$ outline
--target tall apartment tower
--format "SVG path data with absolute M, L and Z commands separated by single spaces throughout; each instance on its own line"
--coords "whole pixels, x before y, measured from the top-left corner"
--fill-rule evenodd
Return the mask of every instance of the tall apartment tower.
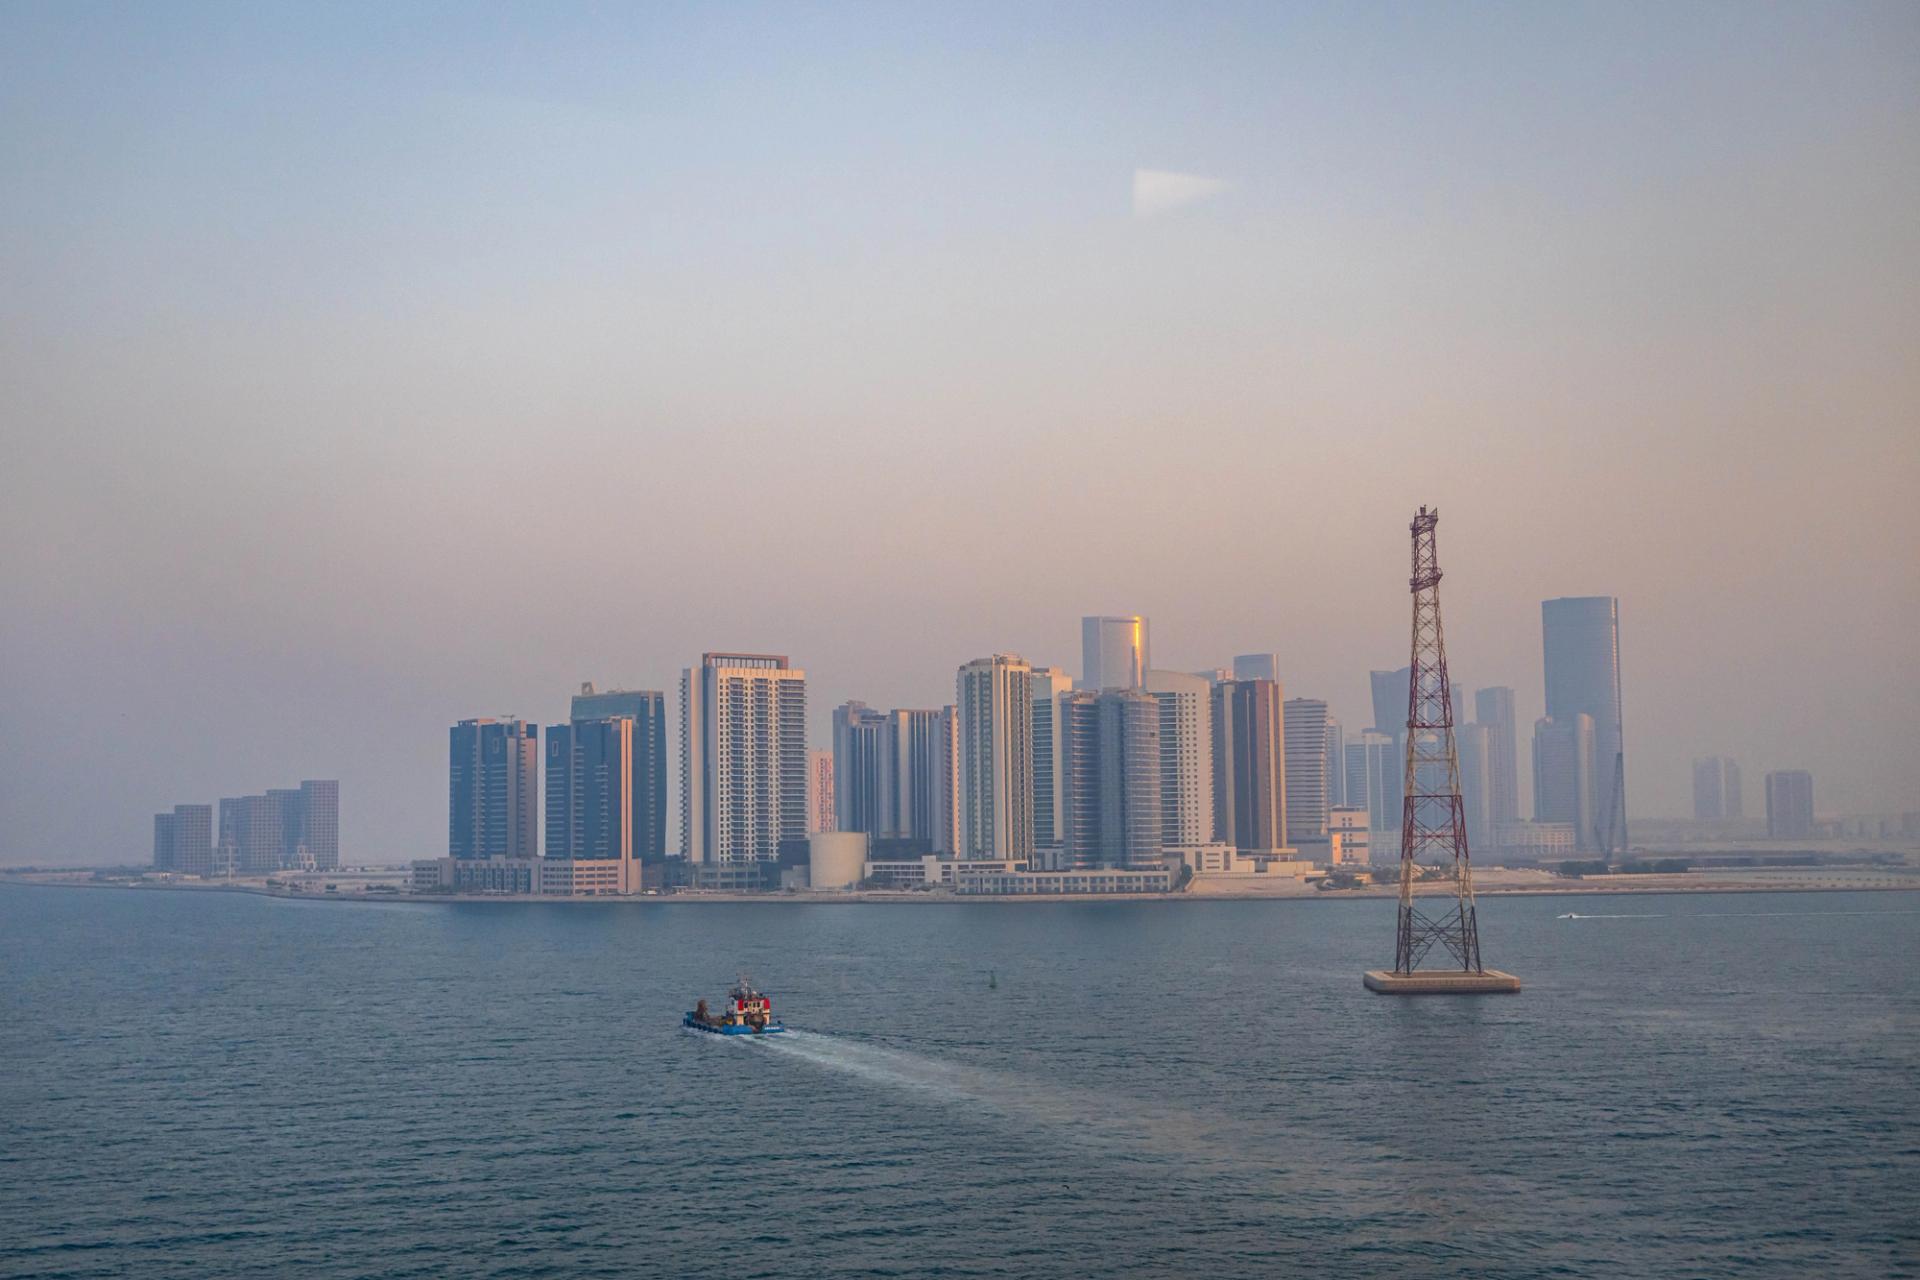
M 156 814 L 155 821 L 154 865 L 156 870 L 168 870 L 180 874 L 211 875 L 214 868 L 212 806 L 204 804 L 175 805 L 171 813 Z
M 1408 714 L 1411 672 L 1410 667 L 1389 671 L 1375 670 L 1369 672 L 1369 680 L 1373 718 L 1372 730 L 1399 740 L 1404 736 Z M 1395 823 L 1400 822 L 1396 814 Z
M 216 870 L 223 873 L 230 871 L 237 874 L 265 874 L 284 867 L 283 851 L 286 847 L 286 826 L 283 810 L 284 791 L 270 791 L 264 794 L 224 798 L 219 801 L 219 843 L 221 854 L 216 860 Z
M 1145 676 L 1145 692 L 1158 703 L 1160 812 L 1163 828 L 1161 843 L 1167 847 L 1189 847 L 1212 842 L 1215 823 L 1213 807 L 1214 770 L 1211 684 L 1206 678 L 1173 671 L 1149 670 Z
M 1034 851 L 1032 667 L 1016 655 L 1002 654 L 969 662 L 959 669 L 956 681 L 959 746 L 961 857 L 1030 860 Z
M 829 749 L 809 749 L 808 754 L 808 834 L 838 831 L 836 804 L 835 768 L 833 752 Z
M 890 836 L 922 842 L 931 853 L 952 853 L 951 818 L 953 807 L 951 764 L 954 754 L 950 738 L 956 721 L 950 712 L 945 709 L 895 709 L 886 716 L 887 780 L 884 815 Z
M 1237 655 L 1232 660 L 1232 678 L 1236 680 L 1265 680 L 1277 685 L 1281 684 L 1278 656 L 1275 652 Z
M 1150 665 L 1149 626 L 1146 617 L 1136 615 L 1119 616 L 1087 616 L 1082 618 L 1082 639 L 1083 659 L 1081 687 L 1097 691 L 1108 688 L 1141 688 Z
M 1590 789 L 1593 798 L 1592 831 L 1579 832 L 1584 847 L 1611 853 L 1626 848 L 1626 826 L 1618 604 L 1614 597 L 1570 597 L 1545 601 L 1542 605 L 1543 641 L 1547 717 L 1563 725 L 1582 715 L 1592 717 L 1593 743 Z
M 892 764 L 887 715 L 856 700 L 834 708 L 832 715 L 836 819 L 838 830 L 881 836 L 892 834 L 886 812 Z
M 699 666 L 685 669 L 681 681 L 681 856 L 701 865 L 739 865 L 776 862 L 784 849 L 804 846 L 807 814 L 806 676 L 782 655 L 706 653 Z
M 340 865 L 339 840 L 339 780 L 303 780 L 299 787 L 300 809 L 300 822 L 298 830 L 298 844 L 317 871 L 337 870 Z
M 1098 868 L 1147 869 L 1160 865 L 1165 826 L 1162 814 L 1161 703 L 1140 690 L 1112 689 L 1102 692 L 1082 688 L 1063 697 L 1060 705 L 1064 722 L 1062 771 L 1067 799 L 1067 821 L 1060 868 Z
M 1513 688 L 1499 686 L 1480 689 L 1475 693 L 1475 722 L 1488 730 L 1488 798 L 1491 822 L 1496 826 L 1519 821 L 1517 727 Z
M 1743 816 L 1740 769 L 1736 761 L 1726 756 L 1713 756 L 1693 760 L 1693 775 L 1694 817 L 1700 820 L 1736 819 Z
M 1061 781 L 1060 766 L 1063 744 L 1060 700 L 1074 688 L 1069 673 L 1057 667 L 1035 668 L 1029 676 L 1032 723 L 1034 814 L 1034 843 L 1043 863 L 1052 864 L 1050 853 L 1063 846 L 1065 829 L 1065 792 Z
M 666 816 L 669 763 L 667 740 L 667 715 L 664 692 L 657 690 L 596 689 L 592 683 L 584 683 L 571 701 L 570 720 L 576 722 L 625 717 L 633 719 L 632 752 L 633 857 L 644 863 L 659 863 L 667 854 Z
M 1284 702 L 1285 773 L 1288 844 L 1297 848 L 1324 843 L 1328 829 L 1326 734 L 1327 704 L 1322 700 L 1298 698 Z
M 1813 780 L 1808 770 L 1769 772 L 1764 781 L 1769 838 L 1776 839 L 1808 839 L 1814 835 Z
M 1212 726 L 1214 782 L 1214 838 L 1244 853 L 1269 855 L 1287 847 L 1287 824 L 1283 690 L 1278 682 L 1262 678 L 1221 681 L 1212 689 Z
M 634 741 L 638 727 L 633 717 L 621 715 L 595 719 L 575 719 L 566 724 L 548 726 L 546 752 L 546 857 L 558 859 L 635 861 Z
M 450 806 L 449 855 L 457 859 L 532 858 L 538 854 L 538 728 L 517 719 L 478 718 L 458 722 L 450 731 Z
M 1487 725 L 1469 724 L 1456 728 L 1456 746 L 1460 795 L 1469 851 L 1491 853 L 1493 846 L 1494 823 L 1492 798 L 1493 768 L 1493 734 Z
M 1329 811 L 1346 806 L 1344 753 L 1345 735 L 1341 721 L 1329 714 L 1325 721 L 1324 744 L 1327 805 Z
M 1404 762 L 1394 735 L 1367 729 L 1345 747 L 1345 790 L 1349 807 L 1364 807 L 1368 813 L 1373 848 L 1377 851 L 1397 851 L 1398 830 L 1402 820 L 1402 795 L 1404 787 Z
M 1547 717 L 1536 722 L 1533 743 L 1534 816 L 1535 822 L 1572 824 L 1577 850 L 1599 852 L 1595 829 L 1594 772 L 1593 763 L 1596 735 L 1592 717 L 1582 714 L 1565 721 Z

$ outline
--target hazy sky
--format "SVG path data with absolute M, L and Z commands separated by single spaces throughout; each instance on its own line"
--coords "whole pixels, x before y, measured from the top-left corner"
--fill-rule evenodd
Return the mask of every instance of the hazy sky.
M 936 706 L 961 662 L 999 649 L 1077 669 L 1081 613 L 1148 613 L 1158 665 L 1192 669 L 1275 649 L 1290 695 L 1324 696 L 1350 726 L 1367 721 L 1366 669 L 1406 662 L 1407 521 L 1420 502 L 1438 504 L 1451 663 L 1472 683 L 1516 686 L 1525 736 L 1542 708 L 1539 600 L 1568 593 L 1621 597 L 1629 800 L 1636 815 L 1688 813 L 1691 756 L 1734 754 L 1754 812 L 1764 769 L 1810 767 L 1822 811 L 1920 806 L 1920 5 L 1060 6 L 227 6 L 3 3 L 0 19 L 0 861 L 145 858 L 154 809 L 318 777 L 342 778 L 345 857 L 425 857 L 445 851 L 447 724 L 480 713 L 559 721 L 577 681 L 665 688 L 705 648 L 785 651 L 808 670 L 817 740 L 836 701 Z

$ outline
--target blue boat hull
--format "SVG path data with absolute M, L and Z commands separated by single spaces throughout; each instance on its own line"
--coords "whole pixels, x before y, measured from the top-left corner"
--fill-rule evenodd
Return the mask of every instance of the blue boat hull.
M 770 1022 L 763 1028 L 758 1030 L 746 1025 L 718 1025 L 700 1021 L 693 1013 L 689 1012 L 683 1016 L 683 1027 L 704 1033 L 733 1036 L 746 1036 L 779 1034 L 785 1031 L 783 1024 L 776 1020 Z

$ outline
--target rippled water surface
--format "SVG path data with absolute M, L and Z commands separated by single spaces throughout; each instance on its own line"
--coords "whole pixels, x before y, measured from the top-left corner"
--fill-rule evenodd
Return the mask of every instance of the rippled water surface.
M 1391 902 L 871 905 L 297 903 L 241 895 L 71 890 L 0 886 L 0 1275 L 80 1277 L 993 1276 L 1882 1276 L 1915 1269 L 1920 1231 L 1920 900 L 1893 893 L 1486 899 L 1481 909 L 1489 961 L 1528 980 L 1520 997 L 1409 1000 L 1368 995 L 1358 976 L 1391 956 Z M 693 998 L 718 996 L 737 968 L 753 972 L 795 1032 L 781 1040 L 722 1040 L 677 1029 Z

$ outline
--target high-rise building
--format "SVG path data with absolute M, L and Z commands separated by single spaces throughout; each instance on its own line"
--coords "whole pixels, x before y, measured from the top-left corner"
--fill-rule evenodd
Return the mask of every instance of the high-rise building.
M 1061 772 L 1067 798 L 1067 820 L 1062 860 L 1055 869 L 1119 868 L 1148 869 L 1160 866 L 1163 841 L 1160 726 L 1161 703 L 1140 690 L 1110 689 L 1100 693 L 1084 688 L 1063 696 L 1060 705 L 1064 728 Z
M 1294 698 L 1284 703 L 1285 782 L 1288 831 L 1288 844 L 1305 852 L 1326 841 L 1328 804 L 1326 741 L 1327 703 L 1316 699 Z
M 1765 793 L 1769 837 L 1773 839 L 1808 839 L 1814 835 L 1813 781 L 1810 772 L 1801 770 L 1771 772 L 1765 775 Z
M 837 831 L 836 793 L 833 752 L 829 749 L 809 749 L 808 754 L 808 834 Z
M 1190 847 L 1212 842 L 1215 824 L 1213 808 L 1214 767 L 1211 684 L 1204 678 L 1179 672 L 1148 670 L 1143 687 L 1158 705 L 1160 812 L 1163 825 L 1162 844 L 1167 847 Z
M 1327 805 L 1329 809 L 1346 806 L 1344 753 L 1345 737 L 1341 721 L 1329 714 L 1325 722 L 1324 749 L 1326 760 L 1324 768 L 1327 790 Z
M 1517 727 L 1513 689 L 1508 687 L 1499 686 L 1479 689 L 1475 695 L 1475 721 L 1488 730 L 1489 773 L 1488 785 L 1491 822 L 1495 825 L 1519 821 Z
M 1625 799 L 1618 603 L 1614 597 L 1576 597 L 1551 599 L 1542 603 L 1543 641 L 1547 717 L 1563 725 L 1583 714 L 1593 719 L 1593 749 L 1589 789 L 1594 802 L 1588 818 L 1595 831 L 1581 833 L 1582 848 L 1611 852 L 1625 850 L 1627 813 Z
M 836 829 L 876 836 L 890 835 L 887 813 L 892 757 L 887 715 L 858 701 L 850 701 L 832 710 L 836 819 Z
M 681 856 L 696 865 L 738 867 L 776 862 L 785 851 L 804 852 L 807 820 L 806 675 L 784 655 L 704 653 L 699 666 L 684 669 L 681 680 Z M 836 765 L 836 789 L 845 785 Z
M 1215 839 L 1243 853 L 1269 855 L 1287 847 L 1287 825 L 1283 691 L 1279 683 L 1261 677 L 1220 682 L 1212 690 Z
M 955 719 L 949 708 L 933 709 L 897 709 L 888 713 L 883 819 L 889 836 L 921 842 L 930 853 L 951 853 L 953 849 L 951 818 L 953 812 L 952 743 Z
M 1365 808 L 1369 815 L 1369 828 L 1374 834 L 1374 847 L 1381 850 L 1397 848 L 1397 834 L 1402 818 L 1402 793 L 1404 785 L 1404 763 L 1394 735 L 1368 730 L 1346 744 L 1345 790 L 1350 808 Z
M 1576 848 L 1582 851 L 1599 851 L 1595 833 L 1593 796 L 1595 733 L 1592 717 L 1581 713 L 1564 722 L 1547 716 L 1536 722 L 1533 743 L 1534 822 L 1572 825 L 1576 834 Z
M 1111 688 L 1140 688 L 1150 664 L 1148 619 L 1138 615 L 1120 616 L 1087 616 L 1082 619 L 1083 662 L 1081 687 L 1096 690 Z
M 296 806 L 297 820 L 293 827 L 293 846 L 285 855 L 286 865 L 296 865 L 322 871 L 339 869 L 339 780 L 303 780 L 291 803 Z
M 1034 851 L 1032 667 L 1017 655 L 1001 654 L 967 663 L 959 669 L 956 682 L 961 794 L 958 807 L 962 857 L 1030 860 Z
M 175 805 L 172 813 L 155 814 L 154 868 L 180 874 L 211 875 L 214 867 L 212 806 L 204 804 Z
M 1267 680 L 1277 685 L 1281 683 L 1279 672 L 1278 655 L 1273 653 L 1235 655 L 1232 665 L 1232 677 L 1237 680 Z
M 1694 817 L 1701 820 L 1735 819 L 1743 816 L 1740 769 L 1736 761 L 1726 756 L 1713 756 L 1693 760 L 1693 775 Z
M 1408 715 L 1411 668 L 1403 668 L 1392 671 L 1373 670 L 1369 674 L 1373 719 L 1372 729 L 1397 739 L 1404 737 Z
M 666 816 L 669 763 L 667 740 L 667 716 L 664 693 L 658 690 L 596 689 L 592 683 L 584 683 L 571 701 L 570 718 L 574 722 L 624 716 L 634 720 L 632 751 L 633 856 L 643 863 L 659 863 L 667 854 Z
M 216 860 L 217 869 L 243 875 L 260 875 L 283 869 L 286 835 L 282 806 L 283 792 L 271 791 L 265 794 L 223 798 L 219 804 L 219 842 L 225 856 Z
M 1495 824 L 1493 819 L 1492 786 L 1493 765 L 1492 732 L 1487 725 L 1470 724 L 1457 727 L 1455 732 L 1460 795 L 1469 851 L 1492 852 Z
M 633 741 L 638 727 L 631 716 L 619 715 L 596 719 L 574 719 L 566 724 L 548 726 L 546 750 L 546 857 L 576 861 L 635 861 Z
M 1059 667 L 1035 668 L 1029 677 L 1031 699 L 1034 809 L 1034 840 L 1036 851 L 1055 851 L 1064 843 L 1065 821 L 1065 796 L 1059 773 L 1062 748 L 1062 725 L 1059 702 L 1074 687 L 1070 675 Z M 1041 861 L 1051 863 L 1052 857 L 1042 857 Z
M 449 856 L 465 860 L 499 857 L 528 860 L 538 855 L 538 727 L 515 719 L 478 718 L 458 722 L 450 731 L 450 805 Z

